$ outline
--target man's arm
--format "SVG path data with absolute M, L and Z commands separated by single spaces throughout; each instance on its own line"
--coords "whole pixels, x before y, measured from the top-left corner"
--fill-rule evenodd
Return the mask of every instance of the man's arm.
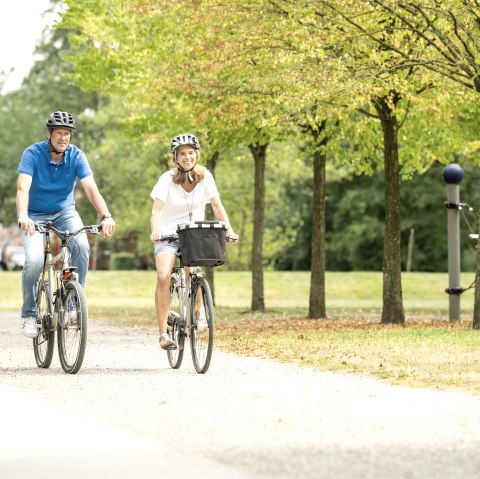
M 18 223 L 20 228 L 25 231 L 25 234 L 32 236 L 35 232 L 34 226 L 34 222 L 28 216 L 28 212 L 29 192 L 31 185 L 32 181 L 32 177 L 28 175 L 20 173 L 17 180 L 17 188 L 16 203 L 18 215 Z
M 95 208 L 101 217 L 102 216 L 109 213 L 107 205 L 103 197 L 99 191 L 96 183 L 92 175 L 80 180 L 80 181 L 85 192 L 88 198 Z M 112 217 L 103 218 L 101 223 L 102 227 L 102 232 L 104 236 L 109 237 L 113 235 L 115 228 L 115 222 Z

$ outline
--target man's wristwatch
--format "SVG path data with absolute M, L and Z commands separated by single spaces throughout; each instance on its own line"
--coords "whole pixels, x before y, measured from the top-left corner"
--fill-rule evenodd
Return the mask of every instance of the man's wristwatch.
M 102 219 L 111 218 L 112 218 L 112 214 L 108 212 L 107 212 L 102 215 Z

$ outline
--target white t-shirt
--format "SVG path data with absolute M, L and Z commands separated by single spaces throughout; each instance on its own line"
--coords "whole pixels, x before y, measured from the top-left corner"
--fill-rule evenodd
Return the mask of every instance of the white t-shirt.
M 213 175 L 206 169 L 204 180 L 198 183 L 190 193 L 185 191 L 182 186 L 173 182 L 174 169 L 162 174 L 153 189 L 150 195 L 152 199 L 159 199 L 165 204 L 161 214 L 160 223 L 160 235 L 168 235 L 176 233 L 178 224 L 194 221 L 200 221 L 204 220 L 205 214 L 205 205 L 210 203 L 211 198 L 219 195 Z M 189 212 L 193 213 L 190 220 Z

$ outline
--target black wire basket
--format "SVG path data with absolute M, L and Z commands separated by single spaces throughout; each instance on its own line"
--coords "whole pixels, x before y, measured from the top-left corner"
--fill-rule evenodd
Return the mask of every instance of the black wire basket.
M 224 222 L 210 221 L 199 221 L 178 225 L 177 232 L 179 236 L 180 248 L 182 255 L 184 266 L 199 266 L 210 267 L 219 266 L 225 263 L 226 235 L 227 228 Z

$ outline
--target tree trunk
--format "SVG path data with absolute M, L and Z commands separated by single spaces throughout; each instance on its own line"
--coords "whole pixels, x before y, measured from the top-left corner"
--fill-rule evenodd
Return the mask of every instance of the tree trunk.
M 399 123 L 389 103 L 386 98 L 377 98 L 373 102 L 381 121 L 384 139 L 385 203 L 384 255 L 383 260 L 383 306 L 381 320 L 383 324 L 389 323 L 404 324 L 405 320 L 403 305 L 401 273 L 401 251 L 400 202 L 400 175 L 398 157 L 398 135 Z
M 263 145 L 257 143 L 248 145 L 254 158 L 255 166 L 254 193 L 254 223 L 252 243 L 252 256 L 251 260 L 252 280 L 252 294 L 251 311 L 261 311 L 265 309 L 264 292 L 263 267 L 263 239 L 264 221 L 265 199 L 265 173 L 266 151 L 268 144 Z
M 213 301 L 213 305 L 215 305 L 215 297 L 214 274 L 214 267 L 204 268 L 206 278 L 210 286 Z M 206 165 L 207 169 L 211 172 L 215 179 L 215 170 L 219 157 L 219 152 L 214 152 L 214 154 L 206 161 Z M 207 221 L 215 220 L 212 208 L 210 207 L 206 209 L 206 213 L 205 217 Z
M 325 278 L 326 260 L 325 246 L 326 216 L 325 194 L 326 186 L 326 156 L 324 148 L 317 148 L 314 153 L 313 158 L 313 201 L 312 224 L 312 234 L 311 271 L 309 309 L 308 317 L 312 319 L 319 318 L 326 318 Z M 328 138 L 323 138 L 319 144 L 318 140 L 320 136 L 324 131 L 326 123 L 322 122 L 316 130 L 309 129 L 314 137 L 315 144 L 319 147 L 323 147 L 328 143 Z

